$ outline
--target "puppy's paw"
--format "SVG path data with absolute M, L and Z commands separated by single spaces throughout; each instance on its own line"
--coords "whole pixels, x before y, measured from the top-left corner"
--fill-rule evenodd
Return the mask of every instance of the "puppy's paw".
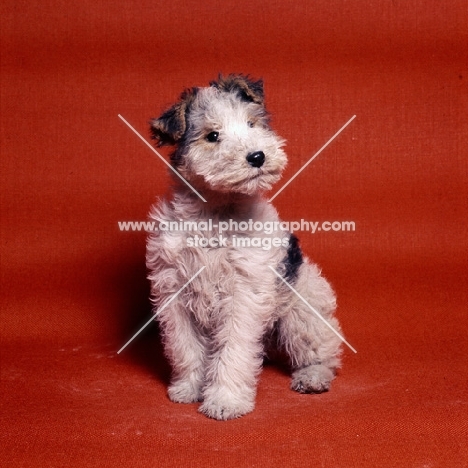
M 293 372 L 292 379 L 291 388 L 300 393 L 320 393 L 328 391 L 334 376 L 333 371 L 324 365 L 311 365 Z
M 245 402 L 241 402 L 237 401 L 236 403 L 231 402 L 226 399 L 221 399 L 217 400 L 205 400 L 199 409 L 200 412 L 211 418 L 219 420 L 226 420 L 238 418 L 254 410 L 254 402 L 247 401 Z
M 174 383 L 169 386 L 168 391 L 168 395 L 171 401 L 178 403 L 191 403 L 198 402 L 202 400 L 202 395 L 199 387 L 195 385 L 189 381 L 180 381 Z

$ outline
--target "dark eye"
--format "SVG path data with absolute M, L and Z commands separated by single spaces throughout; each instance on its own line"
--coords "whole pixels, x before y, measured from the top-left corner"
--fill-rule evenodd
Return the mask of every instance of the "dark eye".
M 254 126 L 254 122 L 252 121 L 248 121 L 247 123 L 250 128 L 253 128 Z
M 219 137 L 219 132 L 213 131 L 206 136 L 206 140 L 213 143 L 218 141 Z

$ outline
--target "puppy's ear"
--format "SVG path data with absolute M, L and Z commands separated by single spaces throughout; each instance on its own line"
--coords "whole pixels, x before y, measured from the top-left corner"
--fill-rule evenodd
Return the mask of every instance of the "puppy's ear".
M 218 80 L 210 82 L 210 85 L 218 89 L 229 92 L 236 92 L 243 101 L 252 102 L 262 105 L 264 104 L 264 100 L 263 81 L 261 80 L 254 81 L 248 76 L 231 74 L 226 77 L 220 76 Z
M 185 133 L 187 128 L 186 117 L 190 104 L 194 99 L 197 92 L 196 88 L 185 90 L 182 94 L 179 101 L 166 111 L 158 118 L 150 120 L 150 128 L 152 136 L 157 142 L 158 146 L 169 145 L 174 145 L 178 143 Z

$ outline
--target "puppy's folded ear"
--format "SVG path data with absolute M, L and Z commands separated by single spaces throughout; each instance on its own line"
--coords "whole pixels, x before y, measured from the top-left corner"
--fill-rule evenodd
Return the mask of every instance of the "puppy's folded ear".
M 157 141 L 158 146 L 169 145 L 175 145 L 181 140 L 187 130 L 186 117 L 189 107 L 195 96 L 197 91 L 196 87 L 183 92 L 179 101 L 166 111 L 158 118 L 150 120 L 150 129 L 152 138 Z
M 218 89 L 229 92 L 236 92 L 243 101 L 252 102 L 262 105 L 264 104 L 264 100 L 263 81 L 261 80 L 254 81 L 248 76 L 231 74 L 226 77 L 220 76 L 218 80 L 210 82 L 210 85 Z

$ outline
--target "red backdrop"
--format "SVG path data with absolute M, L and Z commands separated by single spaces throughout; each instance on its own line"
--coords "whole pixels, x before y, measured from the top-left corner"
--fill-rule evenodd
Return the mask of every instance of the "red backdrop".
M 4 466 L 206 466 L 467 467 L 467 337 L 467 144 L 468 16 L 465 2 L 408 1 L 376 2 L 213 1 L 67 2 L 57 0 L 9 1 L 1 5 L 2 54 L 1 101 L 2 252 L 1 379 L 3 431 L 0 442 Z M 153 324 L 119 356 L 115 353 L 150 316 L 144 263 L 145 233 L 119 232 L 117 221 L 145 219 L 150 205 L 168 190 L 167 169 L 117 117 L 120 113 L 147 138 L 148 120 L 174 101 L 184 87 L 205 85 L 220 73 L 241 72 L 264 78 L 267 102 L 276 131 L 288 140 L 289 163 L 283 182 L 293 175 L 353 114 L 357 118 L 273 201 L 284 220 L 355 221 L 355 232 L 301 233 L 302 248 L 319 264 L 336 289 L 339 302 L 338 315 L 346 335 L 359 354 L 346 351 L 343 368 L 329 393 L 318 396 L 298 395 L 288 389 L 289 377 L 279 367 L 267 366 L 261 377 L 256 411 L 240 420 L 220 423 L 197 414 L 197 405 L 174 405 L 166 398 L 168 371 Z

